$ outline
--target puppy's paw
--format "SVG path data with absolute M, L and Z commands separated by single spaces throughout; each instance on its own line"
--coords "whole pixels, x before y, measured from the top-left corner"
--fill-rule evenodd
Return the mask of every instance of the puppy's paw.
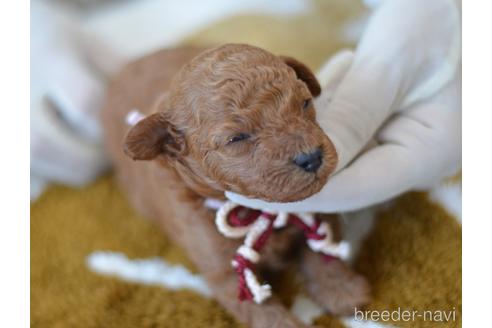
M 356 273 L 346 264 L 339 260 L 333 260 L 328 263 L 318 263 L 319 259 L 316 263 L 310 263 L 315 265 L 305 269 L 308 271 L 307 278 L 307 289 L 311 297 L 326 310 L 335 315 L 349 315 L 354 313 L 355 308 L 359 309 L 369 303 L 371 299 L 370 285 L 362 275 Z

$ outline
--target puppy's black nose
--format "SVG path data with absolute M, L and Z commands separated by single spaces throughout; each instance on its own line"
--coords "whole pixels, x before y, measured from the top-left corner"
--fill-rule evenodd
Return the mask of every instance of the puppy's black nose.
M 314 151 L 310 153 L 302 153 L 294 158 L 294 163 L 305 171 L 308 172 L 316 172 L 321 165 L 322 163 L 322 152 L 320 148 L 319 148 Z

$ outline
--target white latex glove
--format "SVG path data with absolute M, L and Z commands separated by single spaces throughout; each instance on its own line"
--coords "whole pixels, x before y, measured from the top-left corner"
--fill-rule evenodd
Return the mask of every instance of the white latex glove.
M 337 56 L 322 69 L 320 79 L 324 86 L 322 94 L 315 102 L 319 123 L 334 143 L 339 156 L 337 171 L 320 192 L 303 201 L 281 204 L 249 199 L 227 191 L 226 196 L 233 201 L 254 208 L 265 208 L 282 211 L 298 211 L 335 212 L 355 210 L 385 201 L 406 191 L 429 188 L 447 176 L 457 173 L 461 166 L 461 30 L 460 3 L 452 0 L 389 0 L 384 2 L 371 18 L 354 55 L 345 52 Z M 360 153 L 370 141 L 376 141 L 377 146 Z

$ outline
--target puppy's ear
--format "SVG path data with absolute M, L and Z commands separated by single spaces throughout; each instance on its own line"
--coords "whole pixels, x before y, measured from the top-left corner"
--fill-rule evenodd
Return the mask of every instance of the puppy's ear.
M 186 147 L 184 137 L 166 118 L 163 113 L 155 113 L 143 119 L 133 126 L 126 136 L 124 143 L 124 152 L 130 157 L 135 160 L 151 160 L 162 154 L 176 157 L 184 153 Z
M 319 96 L 321 92 L 321 87 L 317 79 L 311 70 L 305 65 L 299 61 L 291 57 L 285 56 L 280 56 L 281 59 L 296 72 L 297 77 L 305 83 L 310 91 L 313 97 Z

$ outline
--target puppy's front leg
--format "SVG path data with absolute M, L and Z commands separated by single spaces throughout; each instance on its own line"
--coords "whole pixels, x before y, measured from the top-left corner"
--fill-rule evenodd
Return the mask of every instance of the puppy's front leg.
M 306 248 L 302 258 L 301 273 L 305 277 L 307 290 L 311 297 L 326 310 L 335 315 L 346 315 L 353 314 L 355 307 L 360 308 L 365 305 L 370 301 L 370 287 L 365 277 L 355 272 L 349 265 L 338 259 L 333 259 L 326 261 L 321 255 Z
M 250 301 L 246 301 L 240 302 L 237 298 L 237 277 L 233 274 L 227 274 L 224 276 L 214 276 L 207 279 L 211 286 L 217 300 L 231 313 L 240 321 L 244 323 L 249 327 L 258 328 L 280 328 L 307 327 L 296 319 L 280 301 L 273 296 L 260 305 Z
M 306 281 L 306 287 L 311 297 L 326 310 L 334 314 L 339 315 L 352 314 L 355 307 L 359 308 L 367 304 L 370 300 L 370 287 L 365 277 L 357 273 L 345 262 L 335 258 L 328 260 L 318 253 L 316 253 L 306 247 L 303 252 L 302 258 L 301 273 L 304 277 Z M 342 233 L 340 217 L 336 215 L 318 214 L 318 218 L 322 219 L 330 224 L 334 241 L 341 241 Z

